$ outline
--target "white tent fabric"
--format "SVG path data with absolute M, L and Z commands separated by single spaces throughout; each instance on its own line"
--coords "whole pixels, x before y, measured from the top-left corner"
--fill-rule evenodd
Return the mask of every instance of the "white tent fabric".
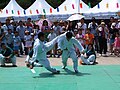
M 59 7 L 55 9 L 56 14 L 55 12 L 54 14 L 58 15 L 69 14 L 79 13 L 83 13 L 89 10 L 89 7 L 81 0 L 65 0 Z
M 67 20 L 71 21 L 78 20 L 82 20 L 80 19 L 84 18 L 84 16 L 79 14 L 74 14 L 67 19 Z
M 94 7 L 92 8 L 88 11 L 85 13 L 103 13 L 114 12 L 118 12 L 120 9 L 120 2 L 119 4 L 120 0 L 102 0 L 101 2 Z
M 54 12 L 54 8 L 53 8 L 44 0 L 37 0 L 27 9 L 26 10 L 26 16 L 33 15 L 50 15 Z
M 24 16 L 24 9 L 18 5 L 18 4 L 15 0 L 11 0 L 8 4 L 2 11 L 2 13 L 0 13 L 0 17 L 4 17 L 17 16 Z

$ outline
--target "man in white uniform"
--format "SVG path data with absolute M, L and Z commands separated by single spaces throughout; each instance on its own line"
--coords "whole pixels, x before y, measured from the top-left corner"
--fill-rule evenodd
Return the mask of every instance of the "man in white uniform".
M 51 67 L 46 55 L 46 54 L 54 45 L 57 41 L 57 39 L 56 37 L 53 41 L 46 43 L 48 44 L 44 44 L 44 33 L 42 32 L 41 31 L 38 35 L 38 39 L 36 39 L 36 40 L 33 47 L 33 55 L 31 60 L 33 61 L 31 62 L 35 62 L 37 59 L 42 66 L 43 64 L 43 68 L 44 67 L 48 70 L 54 74 L 59 74 L 60 72 L 61 71 L 57 70 L 56 69 Z M 32 68 L 31 66 L 30 68 Z
M 81 53 L 84 53 L 84 49 L 80 42 L 76 39 L 74 38 L 72 32 L 68 32 L 63 34 L 59 37 L 58 42 L 58 49 L 61 49 L 62 51 L 62 59 L 63 67 L 61 68 L 65 69 L 67 65 L 67 61 L 69 57 L 72 58 L 73 62 L 73 66 L 75 73 L 78 73 L 78 67 L 77 69 L 78 65 L 78 59 L 76 55 L 75 48 L 75 46 L 78 48 Z

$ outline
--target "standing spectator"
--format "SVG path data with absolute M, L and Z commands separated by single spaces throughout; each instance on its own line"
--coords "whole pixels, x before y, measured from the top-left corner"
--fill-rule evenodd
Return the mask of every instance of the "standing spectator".
M 48 21 L 46 20 L 44 20 L 42 25 L 41 30 L 43 32 L 49 32 L 50 30 L 50 26 L 48 26 Z
M 114 44 L 114 54 L 119 57 L 120 49 L 120 35 L 117 31 Z
M 18 31 L 19 35 L 21 39 L 20 52 L 20 53 L 22 56 L 24 51 L 23 50 L 23 46 L 21 45 L 24 45 L 24 41 L 25 31 L 25 26 L 24 26 L 22 21 L 19 21 L 19 26 L 17 26 L 16 31 Z
M 15 55 L 16 53 L 19 58 L 19 52 L 21 41 L 20 37 L 17 30 L 16 32 L 15 30 L 14 35 L 13 40 L 14 38 L 13 45 L 14 46 L 13 48 Z
M 4 31 L 4 29 L 2 27 L 2 23 L 0 21 L 0 43 L 6 43 L 6 41 L 5 37 L 6 31 Z
M 54 31 L 52 27 L 50 30 L 50 33 L 47 38 L 48 38 L 49 42 L 51 41 L 57 36 L 55 32 L 54 34 Z M 54 46 L 53 48 L 50 52 L 50 56 L 51 58 L 53 54 L 55 58 L 56 57 L 55 54 L 56 54 L 56 50 Z
M 86 33 L 84 37 L 85 41 L 85 47 L 88 48 L 86 47 L 90 44 L 94 44 L 94 35 L 91 33 L 89 28 L 87 28 L 86 31 Z
M 82 32 L 84 35 L 86 33 L 87 25 L 84 21 L 86 20 L 83 18 L 82 18 L 78 24 L 77 22 L 76 28 L 82 28 L 83 31 Z
M 110 52 L 111 56 L 113 52 L 113 47 L 116 35 L 117 32 L 119 32 L 118 29 L 115 28 L 116 24 L 117 23 L 112 23 L 111 27 L 109 31 L 109 35 L 110 41 L 109 40 L 110 46 Z
M 50 32 L 50 26 L 48 25 L 48 21 L 46 20 L 44 20 L 41 28 L 41 31 L 45 33 L 45 41 L 47 41 L 47 37 Z
M 108 33 L 108 29 L 105 24 L 106 23 L 102 21 L 100 25 L 99 25 L 97 29 L 99 36 L 98 38 L 100 50 L 99 54 L 100 52 L 100 56 L 102 56 L 102 52 L 104 51 L 104 56 L 107 56 L 106 52 L 107 54 L 107 45 Z
M 93 16 L 92 21 L 93 22 L 89 23 L 88 28 L 90 28 L 91 32 L 94 36 L 94 41 L 95 49 L 98 53 L 99 50 L 98 39 L 98 34 L 96 28 L 97 30 L 98 25 L 95 21 L 95 18 Z
M 6 19 L 6 22 L 3 26 L 4 31 L 7 32 L 8 32 L 8 28 L 9 29 L 13 30 L 11 31 L 14 32 L 13 29 L 13 25 L 10 24 L 10 19 Z
M 54 23 L 53 30 L 54 28 L 54 32 L 57 36 L 60 35 L 60 34 L 61 30 L 60 32 L 61 28 L 56 20 Z
M 82 33 L 82 29 L 78 29 L 78 32 L 76 36 L 75 37 L 81 44 L 84 48 L 85 43 L 84 45 L 84 35 Z M 78 56 L 80 56 L 80 52 L 78 48 L 76 48 L 76 52 Z
M 13 38 L 14 34 L 13 34 L 11 29 L 8 29 L 8 32 L 5 36 L 6 40 L 6 44 L 11 48 L 13 48 Z
M 32 38 L 29 31 L 25 31 L 24 41 L 25 43 L 25 55 L 28 55 L 29 52 L 32 48 Z
M 33 24 L 30 17 L 29 19 L 28 17 L 26 24 L 26 26 L 28 26 L 32 28 L 33 28 Z
M 38 33 L 41 32 L 41 31 L 38 25 L 35 25 L 34 28 L 34 40 L 38 38 Z
M 63 28 L 62 26 L 64 32 L 68 31 L 68 23 L 69 22 L 65 21 L 64 22 Z

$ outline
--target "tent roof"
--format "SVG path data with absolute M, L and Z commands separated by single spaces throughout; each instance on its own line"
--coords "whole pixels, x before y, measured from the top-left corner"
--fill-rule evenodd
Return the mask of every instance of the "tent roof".
M 54 10 L 57 11 L 55 14 L 70 14 L 79 13 L 83 13 L 88 10 L 89 10 L 89 7 L 81 0 L 65 0 L 59 7 Z
M 27 9 L 26 10 L 26 15 L 38 15 L 40 14 L 45 15 L 43 14 L 49 15 L 53 13 L 54 12 L 54 8 L 53 8 L 44 0 L 37 0 Z
M 24 16 L 24 9 L 20 6 L 18 4 L 15 0 L 11 0 L 5 8 L 3 9 L 1 15 L 0 13 L 0 17 L 4 17 L 17 16 Z
M 92 8 L 87 12 L 85 13 L 105 13 L 112 12 L 116 12 L 120 10 L 120 7 L 119 0 L 102 0 L 101 2 L 94 7 Z

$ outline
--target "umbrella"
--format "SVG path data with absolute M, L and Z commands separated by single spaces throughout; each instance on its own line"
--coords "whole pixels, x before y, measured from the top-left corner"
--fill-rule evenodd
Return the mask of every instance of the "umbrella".
M 35 24 L 39 26 L 41 28 L 43 24 L 43 21 L 46 20 L 48 22 L 48 26 L 52 27 L 50 26 L 52 26 L 52 22 L 47 19 L 39 19 L 41 20 L 36 21 Z
M 75 14 L 71 16 L 66 20 L 72 21 L 76 20 L 80 20 L 86 16 L 84 16 L 79 14 Z

